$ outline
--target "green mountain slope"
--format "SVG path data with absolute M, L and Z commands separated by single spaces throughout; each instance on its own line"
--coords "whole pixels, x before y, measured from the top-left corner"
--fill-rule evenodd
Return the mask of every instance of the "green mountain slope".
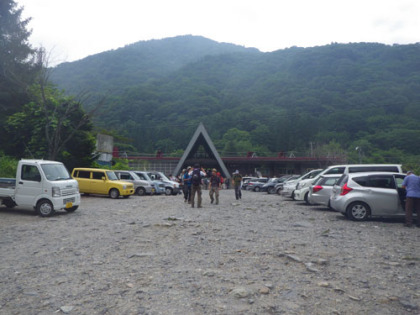
M 248 51 L 252 53 L 258 53 L 258 50 L 225 43 L 220 43 L 198 36 L 187 35 L 159 40 L 142 41 L 117 49 L 90 56 L 78 61 L 61 64 L 54 68 L 51 75 L 51 80 L 70 94 L 76 94 L 87 91 L 91 93 L 110 94 L 120 93 L 128 86 L 135 85 L 164 77 L 168 74 L 179 69 L 190 62 L 194 62 L 208 55 L 214 55 L 244 51 Z
M 235 51 L 203 55 L 184 63 L 178 62 L 176 67 L 171 68 L 167 59 L 164 71 L 151 65 L 149 74 L 133 79 L 128 79 L 120 78 L 114 88 L 122 93 L 113 93 L 102 113 L 95 121 L 98 126 L 116 130 L 130 139 L 139 152 L 154 152 L 157 148 L 169 152 L 185 148 L 198 123 L 203 122 L 219 149 L 227 151 L 229 147 L 236 146 L 236 152 L 243 150 L 257 150 L 266 154 L 282 151 L 307 150 L 310 142 L 319 147 L 332 142 L 344 149 L 354 150 L 354 146 L 363 146 L 365 155 L 374 156 L 379 152 L 384 160 L 389 161 L 385 155 L 420 154 L 420 146 L 416 144 L 420 136 L 420 44 L 388 46 L 374 43 L 338 44 L 309 48 L 293 48 L 267 53 L 235 47 Z M 182 45 L 187 50 L 193 49 L 195 37 L 185 37 L 186 41 L 192 40 L 191 45 Z M 231 135 L 231 128 L 236 128 L 246 133 L 236 133 L 236 138 Z M 91 89 L 97 92 L 107 86 L 106 82 Z M 171 51 L 150 51 L 149 54 L 164 55 Z M 168 50 L 166 39 L 159 42 Z

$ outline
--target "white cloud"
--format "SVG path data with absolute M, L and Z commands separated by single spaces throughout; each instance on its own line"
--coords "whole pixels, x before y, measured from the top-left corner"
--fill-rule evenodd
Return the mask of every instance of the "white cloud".
M 271 51 L 292 46 L 308 46 L 323 45 L 333 42 L 374 42 L 407 44 L 420 41 L 420 1 L 414 0 L 275 0 L 219 0 L 207 1 L 185 0 L 158 0 L 150 1 L 128 0 L 30 0 L 17 0 L 17 4 L 25 6 L 24 16 L 34 17 L 30 25 L 33 30 L 31 41 L 35 46 L 42 45 L 53 52 L 58 62 L 65 60 L 70 61 L 103 51 L 120 47 L 137 41 L 162 38 L 188 34 L 201 35 L 217 41 L 229 42 L 250 47 L 255 47 L 263 51 Z

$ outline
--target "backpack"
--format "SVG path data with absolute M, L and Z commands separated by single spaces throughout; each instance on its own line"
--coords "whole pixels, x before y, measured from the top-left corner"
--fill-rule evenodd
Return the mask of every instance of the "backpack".
M 199 186 L 201 183 L 201 172 L 199 168 L 195 168 L 192 173 L 192 176 L 191 181 L 194 186 Z

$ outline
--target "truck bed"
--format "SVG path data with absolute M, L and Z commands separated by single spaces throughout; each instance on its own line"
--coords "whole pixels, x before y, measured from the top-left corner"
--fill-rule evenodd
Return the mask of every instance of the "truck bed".
M 16 180 L 12 178 L 0 178 L 0 198 L 4 198 L 11 197 L 13 196 L 15 192 Z

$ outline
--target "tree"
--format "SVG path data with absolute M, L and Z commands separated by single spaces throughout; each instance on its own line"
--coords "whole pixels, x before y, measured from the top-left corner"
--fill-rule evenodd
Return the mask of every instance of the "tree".
M 28 156 L 35 158 L 44 158 L 52 160 L 60 160 L 66 162 L 67 167 L 74 166 L 88 166 L 91 161 L 91 154 L 94 150 L 95 146 L 95 138 L 91 135 L 92 125 L 88 116 L 83 110 L 80 103 L 69 97 L 63 96 L 61 92 L 49 86 L 44 93 L 47 101 L 44 105 L 41 100 L 31 102 L 25 105 L 21 111 L 10 116 L 7 121 L 5 127 L 10 145 L 9 149 L 16 157 Z M 36 85 L 35 90 L 40 89 Z
M 28 98 L 27 91 L 28 87 L 32 84 L 34 77 L 37 73 L 37 69 L 33 59 L 35 52 L 27 41 L 32 31 L 27 30 L 27 26 L 31 19 L 21 20 L 22 8 L 17 8 L 15 1 L 11 0 L 2 0 L 0 3 L 0 108 L 6 115 L 18 111 Z

